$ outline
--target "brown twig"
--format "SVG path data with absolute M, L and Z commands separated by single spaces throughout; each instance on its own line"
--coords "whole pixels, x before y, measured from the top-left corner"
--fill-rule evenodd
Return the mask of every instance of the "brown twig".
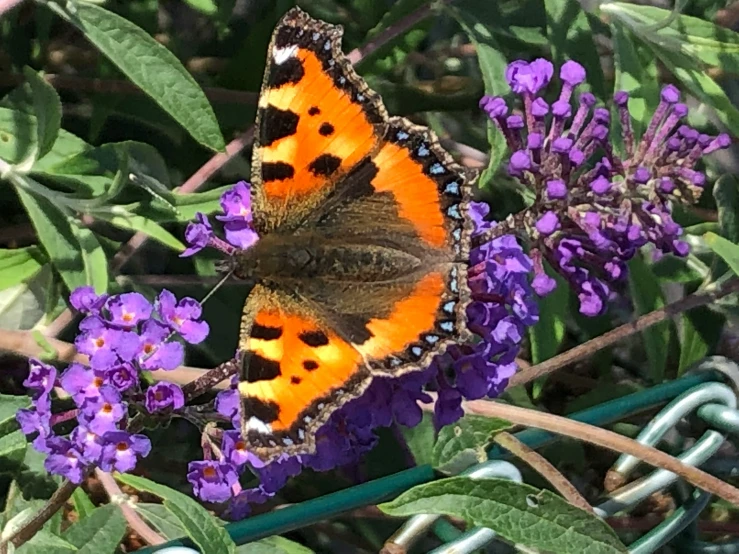
M 112 476 L 108 473 L 96 468 L 95 473 L 112 502 L 116 502 L 132 530 L 136 532 L 147 544 L 156 545 L 166 542 L 166 539 L 161 536 L 148 525 L 140 516 L 133 507 L 125 501 L 117 502 L 117 500 L 122 498 L 124 494 Z
M 655 467 L 662 468 L 674 473 L 699 488 L 715 495 L 739 507 L 739 489 L 701 470 L 683 463 L 674 457 L 649 446 L 643 445 L 634 440 L 595 426 L 571 420 L 564 417 L 492 401 L 475 400 L 464 402 L 462 406 L 465 412 L 504 419 L 518 425 L 537 428 L 597 445 L 621 453 L 630 454 Z M 423 409 L 429 409 L 427 404 Z
M 509 386 L 514 386 L 524 384 L 578 361 L 593 355 L 603 349 L 671 317 L 700 306 L 704 306 L 735 292 L 739 291 L 739 278 L 735 277 L 725 283 L 720 289 L 711 292 L 695 293 L 642 316 L 633 322 L 627 323 L 541 363 L 519 372 L 510 379 Z
M 593 508 L 574 486 L 571 482 L 564 477 L 550 462 L 534 450 L 524 444 L 513 435 L 507 432 L 502 432 L 495 435 L 494 441 L 530 466 L 542 476 L 571 504 L 590 513 L 594 513 Z
M 37 514 L 12 535 L 0 542 L 0 550 L 6 550 L 8 543 L 11 543 L 17 548 L 32 538 L 43 526 L 71 497 L 77 485 L 65 479 L 61 485 L 53 494 Z

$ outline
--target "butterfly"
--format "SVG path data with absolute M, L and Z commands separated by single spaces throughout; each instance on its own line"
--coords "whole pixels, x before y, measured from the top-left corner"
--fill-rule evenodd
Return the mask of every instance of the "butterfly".
M 250 450 L 263 460 L 314 452 L 316 431 L 345 403 L 361 395 L 375 377 L 395 376 L 424 368 L 450 344 L 466 337 L 465 309 L 469 301 L 466 270 L 472 224 L 468 214 L 470 176 L 439 145 L 433 133 L 401 117 L 389 117 L 378 95 L 357 75 L 341 50 L 342 28 L 312 18 L 298 8 L 291 9 L 278 24 L 272 37 L 258 108 L 252 166 L 253 225 L 261 238 L 252 247 L 235 252 L 232 262 L 235 277 L 255 283 L 245 303 L 239 339 L 241 415 L 242 433 Z

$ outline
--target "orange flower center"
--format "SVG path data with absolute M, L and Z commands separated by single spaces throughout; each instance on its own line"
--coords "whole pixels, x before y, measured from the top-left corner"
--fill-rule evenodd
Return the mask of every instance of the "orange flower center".
M 216 471 L 213 467 L 208 467 L 204 469 L 203 473 L 206 478 L 212 478 L 216 477 Z
M 105 344 L 105 340 L 101 337 L 95 340 L 95 344 L 98 348 L 102 348 Z
M 116 449 L 119 451 L 125 451 L 129 448 L 128 447 L 127 443 L 123 442 L 119 442 L 116 446 Z
M 105 413 L 111 413 L 113 409 L 112 405 L 108 403 L 105 403 L 103 406 L 101 411 Z

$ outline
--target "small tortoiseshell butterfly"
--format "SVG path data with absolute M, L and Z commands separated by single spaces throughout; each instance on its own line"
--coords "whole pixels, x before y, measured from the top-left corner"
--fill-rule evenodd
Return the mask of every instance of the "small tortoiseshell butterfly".
M 254 225 L 261 238 L 253 247 L 235 253 L 233 274 L 256 283 L 245 304 L 239 346 L 244 357 L 239 388 L 242 399 L 242 431 L 251 451 L 264 460 L 314 451 L 315 431 L 344 403 L 362 394 L 374 376 L 394 376 L 426 367 L 436 355 L 465 334 L 466 267 L 472 224 L 467 214 L 469 194 L 465 173 L 439 145 L 433 133 L 402 118 L 388 116 L 379 96 L 356 74 L 340 50 L 341 28 L 315 20 L 296 7 L 287 13 L 274 31 L 258 109 L 252 175 Z

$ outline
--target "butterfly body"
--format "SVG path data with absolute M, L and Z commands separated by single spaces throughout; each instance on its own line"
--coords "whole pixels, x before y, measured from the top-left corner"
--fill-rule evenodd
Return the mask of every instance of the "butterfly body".
M 242 396 L 242 431 L 252 450 L 267 462 L 284 454 L 310 453 L 315 449 L 315 433 L 341 405 L 360 395 L 376 376 L 394 376 L 423 368 L 450 344 L 465 337 L 466 270 L 471 224 L 467 212 L 469 193 L 465 175 L 428 130 L 400 118 L 388 117 L 378 96 L 357 76 L 339 49 L 340 29 L 313 19 L 297 8 L 288 12 L 274 32 L 258 113 L 252 175 L 254 225 L 261 238 L 253 247 L 235 254 L 232 266 L 237 277 L 256 283 L 245 304 L 239 350 L 245 355 L 239 390 Z

